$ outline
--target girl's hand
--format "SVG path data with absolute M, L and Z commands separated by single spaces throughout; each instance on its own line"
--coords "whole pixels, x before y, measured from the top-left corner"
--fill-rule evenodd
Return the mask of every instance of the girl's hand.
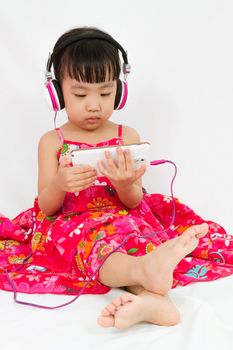
M 92 166 L 86 165 L 74 166 L 70 165 L 70 161 L 68 157 L 63 157 L 59 165 L 55 180 L 56 185 L 62 190 L 66 192 L 73 192 L 71 193 L 79 192 L 91 186 L 96 179 L 97 178 L 96 174 L 96 170 L 91 167 Z
M 146 170 L 146 166 L 142 166 L 138 169 L 134 171 L 133 165 L 133 161 L 129 148 L 124 151 L 118 146 L 116 150 L 117 152 L 117 162 L 118 166 L 116 166 L 112 158 L 111 154 L 107 151 L 105 151 L 105 155 L 107 162 L 107 168 L 104 164 L 102 160 L 98 162 L 98 166 L 101 173 L 108 178 L 116 189 L 123 189 L 131 185 L 135 182 L 144 174 Z

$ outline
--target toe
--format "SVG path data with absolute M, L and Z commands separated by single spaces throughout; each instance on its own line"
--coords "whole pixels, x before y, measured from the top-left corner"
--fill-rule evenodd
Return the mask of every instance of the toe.
M 199 232 L 195 235 L 199 238 L 202 237 L 206 235 L 209 229 L 209 225 L 206 223 L 202 223 L 204 224 L 199 225 Z
M 196 226 L 192 226 L 190 232 L 191 230 L 191 236 L 193 237 L 198 235 L 201 231 L 201 225 L 194 225 Z
M 135 300 L 136 296 L 130 293 L 125 293 L 125 294 L 121 296 L 121 299 L 123 303 L 131 302 L 131 301 Z
M 108 316 L 112 314 L 106 309 L 108 308 L 106 308 L 102 310 L 101 313 L 102 316 Z
M 108 305 L 102 310 L 101 314 L 102 316 L 106 316 L 115 315 L 116 311 L 122 306 L 126 303 L 132 300 L 133 300 L 132 297 L 133 295 L 129 293 L 127 293 L 122 296 L 115 299 Z
M 118 307 L 122 305 L 122 301 L 121 297 L 114 299 L 112 303 L 113 305 L 114 303 L 115 307 Z
M 107 327 L 114 327 L 114 321 L 115 323 L 114 316 L 109 316 L 107 317 L 103 316 L 99 316 L 97 320 L 97 322 L 100 326 Z
M 112 303 L 110 304 L 106 307 L 107 309 L 110 313 L 110 314 L 114 315 L 117 310 L 117 307 Z

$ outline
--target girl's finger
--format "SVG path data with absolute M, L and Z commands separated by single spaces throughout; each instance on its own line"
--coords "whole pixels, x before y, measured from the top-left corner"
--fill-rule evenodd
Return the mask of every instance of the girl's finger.
M 69 157 L 67 156 L 65 156 L 61 158 L 60 162 L 60 166 L 63 167 L 69 167 L 70 166 L 70 162 L 71 162 Z
M 144 165 L 143 164 L 140 168 L 135 171 L 135 181 L 136 181 L 144 174 L 146 170 L 146 166 Z
M 73 174 L 73 176 L 72 176 L 75 181 L 82 181 L 87 179 L 91 179 L 92 177 L 96 177 L 97 173 L 96 171 L 93 171 L 89 172 L 81 173 L 77 174 Z
M 91 186 L 96 179 L 96 177 L 93 177 L 88 179 L 82 180 L 74 181 L 70 184 L 70 188 L 72 188 L 72 190 L 76 192 L 76 190 L 80 191 L 80 190 Z
M 112 171 L 116 171 L 116 166 L 109 151 L 105 151 L 104 155 L 105 154 L 106 161 L 107 159 L 108 168 L 112 170 Z
M 95 169 L 93 168 L 89 165 L 74 165 L 72 169 L 74 175 L 75 174 L 84 173 L 95 172 Z
M 124 170 L 124 172 L 127 168 L 126 164 L 126 160 L 125 155 L 123 151 L 120 147 L 117 147 L 116 151 L 117 153 L 117 161 L 118 167 L 120 170 Z
M 104 176 L 108 176 L 109 175 L 107 170 L 105 166 L 104 165 L 103 161 L 101 160 L 99 161 L 98 161 L 97 165 L 99 170 Z
M 79 187 L 80 186 L 72 188 L 70 192 L 74 193 L 78 193 L 77 194 L 81 191 L 86 189 L 90 187 L 92 184 L 87 184 L 87 185 Z
M 126 163 L 126 170 L 128 170 L 133 169 L 133 165 L 134 165 L 133 159 L 131 155 L 131 153 L 129 149 L 127 149 L 124 151 Z

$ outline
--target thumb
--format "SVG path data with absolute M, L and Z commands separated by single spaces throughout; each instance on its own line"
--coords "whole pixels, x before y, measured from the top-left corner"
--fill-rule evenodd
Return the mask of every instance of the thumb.
M 62 167 L 67 167 L 71 166 L 71 160 L 69 156 L 64 156 L 61 158 L 60 165 Z
M 138 180 L 143 174 L 144 176 L 145 171 L 146 173 L 147 167 L 144 165 L 143 165 L 138 169 L 136 171 L 136 180 Z

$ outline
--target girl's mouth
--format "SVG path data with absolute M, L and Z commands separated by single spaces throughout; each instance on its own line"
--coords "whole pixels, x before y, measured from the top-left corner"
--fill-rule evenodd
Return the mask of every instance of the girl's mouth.
M 89 117 L 91 118 L 87 118 L 87 121 L 91 123 L 93 123 L 97 122 L 100 118 L 96 117 Z

